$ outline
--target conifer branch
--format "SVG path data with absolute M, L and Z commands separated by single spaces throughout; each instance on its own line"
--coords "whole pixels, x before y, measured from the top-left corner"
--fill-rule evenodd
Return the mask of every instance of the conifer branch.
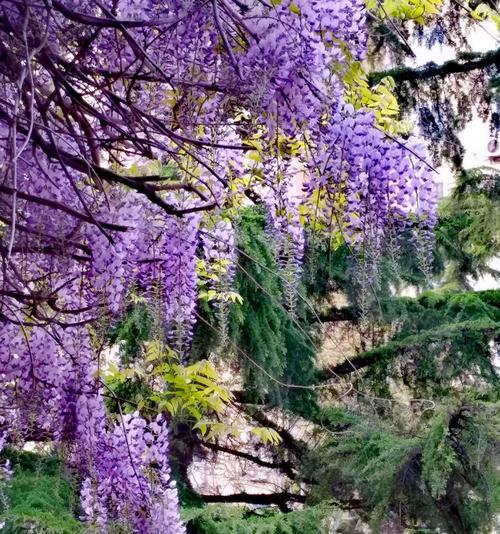
M 487 68 L 493 66 L 500 68 L 500 48 L 483 53 L 472 52 L 459 56 L 455 59 L 447 61 L 439 65 L 433 62 L 430 62 L 422 66 L 416 68 L 408 67 L 396 68 L 382 71 L 374 72 L 369 75 L 369 82 L 371 86 L 376 85 L 384 78 L 389 76 L 393 78 L 396 83 L 401 83 L 407 81 L 414 82 L 435 77 L 445 77 L 449 75 L 466 73 L 474 70 Z

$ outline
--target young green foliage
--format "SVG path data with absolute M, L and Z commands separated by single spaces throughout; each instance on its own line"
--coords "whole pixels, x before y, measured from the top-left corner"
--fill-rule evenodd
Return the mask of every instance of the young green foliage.
M 366 3 L 368 9 L 376 13 L 382 19 L 389 17 L 414 21 L 420 24 L 425 24 L 427 17 L 438 14 L 444 0 L 367 0 Z

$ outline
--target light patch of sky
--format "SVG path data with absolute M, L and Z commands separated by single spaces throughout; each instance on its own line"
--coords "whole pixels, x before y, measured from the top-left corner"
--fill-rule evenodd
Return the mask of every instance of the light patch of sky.
M 465 147 L 464 167 L 469 168 L 492 165 L 489 161 L 490 154 L 486 148 L 490 139 L 489 124 L 481 119 L 476 114 L 472 120 L 458 136 Z M 415 59 L 409 58 L 406 62 L 407 66 L 417 67 L 432 62 L 439 64 L 456 58 L 456 51 L 451 47 L 437 44 L 429 49 L 417 42 L 412 42 L 411 46 L 416 55 Z M 468 38 L 472 51 L 479 52 L 485 52 L 497 48 L 500 42 L 500 38 L 495 24 L 488 22 L 478 22 L 470 33 Z M 437 168 L 439 175 L 437 181 L 443 185 L 443 195 L 449 194 L 454 184 L 454 177 L 449 164 L 444 164 Z

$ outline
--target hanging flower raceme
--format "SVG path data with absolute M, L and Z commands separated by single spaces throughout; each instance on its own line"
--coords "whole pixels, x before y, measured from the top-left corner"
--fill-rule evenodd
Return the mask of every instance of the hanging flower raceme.
M 203 266 L 202 271 L 205 278 L 204 285 L 205 295 L 214 305 L 219 325 L 220 341 L 221 348 L 225 346 L 228 334 L 228 316 L 230 303 L 238 297 L 232 290 L 232 285 L 235 277 L 237 256 L 236 252 L 234 227 L 229 220 L 221 219 L 214 225 L 201 230 L 201 240 L 203 247 Z
M 364 110 L 356 111 L 351 104 L 334 108 L 330 117 L 313 139 L 317 146 L 317 157 L 310 163 L 310 179 L 304 186 L 306 196 L 317 204 L 311 217 L 322 221 L 323 227 L 329 230 L 337 228 L 355 252 L 360 251 L 370 256 L 372 265 L 376 265 L 392 235 L 400 235 L 410 227 L 426 233 L 432 230 L 435 223 L 435 202 L 433 196 L 433 179 L 432 170 L 426 160 L 425 147 L 413 140 L 390 140 L 374 125 L 374 115 Z
M 186 356 L 190 346 L 195 318 L 195 312 L 197 297 L 197 276 L 196 272 L 199 225 L 199 216 L 195 214 L 181 218 L 171 217 L 167 218 L 163 234 L 163 244 L 161 268 L 161 279 L 162 299 L 164 308 L 163 317 L 165 323 L 167 338 L 172 347 L 181 357 Z
M 294 313 L 298 290 L 298 286 L 302 272 L 302 264 L 305 242 L 304 229 L 300 220 L 300 198 L 293 187 L 292 177 L 297 173 L 288 162 L 277 163 L 275 159 L 264 162 L 263 168 L 265 179 L 265 186 L 263 196 L 267 210 L 268 220 L 268 232 L 273 237 L 272 241 L 283 284 L 283 289 L 285 300 L 285 304 L 290 312 Z
M 253 36 L 245 53 L 238 62 L 242 77 L 248 83 L 241 86 L 248 94 L 250 108 L 262 114 L 272 139 L 277 128 L 288 135 L 295 135 L 301 130 L 318 128 L 326 104 L 339 87 L 339 80 L 333 75 L 331 70 L 335 64 L 346 62 L 343 45 L 356 60 L 364 57 L 367 36 L 364 4 L 362 0 L 350 1 L 329 0 L 321 1 L 299 0 L 283 0 L 267 10 L 260 5 L 255 8 L 256 12 L 250 23 Z M 259 84 L 253 83 L 258 78 Z
M 94 217 L 99 220 L 106 220 L 107 224 L 113 224 L 122 230 L 111 233 L 104 228 L 97 225 L 89 226 L 85 232 L 86 241 L 92 252 L 92 257 L 87 274 L 90 283 L 87 288 L 89 301 L 95 300 L 103 304 L 114 314 L 118 314 L 128 291 L 134 280 L 135 275 L 134 268 L 139 260 L 143 259 L 148 245 L 147 233 L 145 229 L 146 221 L 143 200 L 132 192 L 115 191 L 107 198 L 107 204 L 101 207 Z M 110 205 L 114 206 L 112 213 L 108 214 Z
M 102 416 L 96 419 L 95 412 L 103 414 L 101 398 L 86 396 L 80 402 L 79 423 L 81 430 L 80 439 L 76 443 L 75 453 L 81 456 L 80 461 L 86 474 L 82 484 L 81 495 L 84 520 L 100 528 L 100 532 L 106 532 L 109 526 L 132 527 L 134 532 L 141 534 L 150 534 L 163 533 L 180 534 L 186 532 L 179 518 L 177 490 L 168 466 L 168 427 L 159 415 L 155 421 L 149 423 L 140 417 L 138 413 L 122 415 L 111 430 L 104 427 Z M 90 432 L 91 440 L 85 436 L 85 432 Z
M 153 534 L 161 532 L 179 534 L 184 532 L 178 513 L 178 500 L 175 485 L 171 478 L 168 463 L 168 427 L 160 415 L 150 424 L 138 415 L 120 415 L 115 423 L 109 422 L 105 409 L 103 391 L 97 379 L 97 359 L 93 353 L 88 338 L 83 330 L 31 327 L 25 331 L 12 324 L 1 324 L 0 343 L 0 405 L 12 407 L 0 414 L 0 444 L 2 448 L 8 443 L 14 445 L 29 440 L 47 439 L 66 446 L 62 449 L 69 452 L 68 464 L 78 472 L 82 482 L 80 493 L 84 520 L 94 525 L 104 534 L 112 526 L 132 527 L 137 534 Z

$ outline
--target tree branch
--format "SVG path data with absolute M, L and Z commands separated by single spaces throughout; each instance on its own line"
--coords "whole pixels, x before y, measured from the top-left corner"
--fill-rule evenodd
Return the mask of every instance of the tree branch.
M 260 466 L 273 469 L 279 469 L 289 477 L 295 480 L 296 474 L 291 463 L 286 461 L 282 461 L 278 463 L 267 461 L 251 454 L 215 443 L 207 442 L 199 442 L 202 446 L 217 452 L 223 452 L 252 462 Z
M 53 200 L 29 194 L 4 185 L 0 185 L 0 193 L 11 194 L 15 192 L 19 198 L 54 209 L 62 211 L 67 214 L 78 219 L 92 224 L 93 220 L 91 217 L 84 214 L 65 205 Z M 100 225 L 107 229 L 115 231 L 127 231 L 129 228 L 125 226 L 103 221 L 97 221 Z
M 242 493 L 224 495 L 199 495 L 206 503 L 244 503 L 264 505 L 277 505 L 283 513 L 291 510 L 286 503 L 290 502 L 297 502 L 304 503 L 306 499 L 306 495 L 294 494 L 285 492 L 266 494 L 249 494 L 244 492 Z
M 306 445 L 297 439 L 287 430 L 278 425 L 275 420 L 266 416 L 264 412 L 254 405 L 240 404 L 235 404 L 236 408 L 243 411 L 260 424 L 264 426 L 269 427 L 278 432 L 282 440 L 284 446 L 298 458 L 300 459 L 306 451 L 307 449 Z
M 99 28 L 139 28 L 163 26 L 165 25 L 172 26 L 179 22 L 183 18 L 173 17 L 169 17 L 147 20 L 129 20 L 91 16 L 82 12 L 73 11 L 65 6 L 62 1 L 54 0 L 52 5 L 54 9 L 64 15 L 67 19 L 81 24 L 88 25 Z
M 327 380 L 341 376 L 349 375 L 354 372 L 369 366 L 380 361 L 376 358 L 374 358 L 372 354 L 367 355 L 362 355 L 349 360 L 337 365 L 330 367 L 326 368 L 323 372 L 325 381 Z
M 475 70 L 493 66 L 500 68 L 500 48 L 483 53 L 473 52 L 465 54 L 453 60 L 447 61 L 439 65 L 431 62 L 417 68 L 407 67 L 391 69 L 383 71 L 374 72 L 369 75 L 369 82 L 371 86 L 375 85 L 380 82 L 383 78 L 389 76 L 393 78 L 397 84 L 407 81 L 414 82 L 439 76 L 443 77 L 454 74 L 466 73 Z
M 330 308 L 323 313 L 317 315 L 316 320 L 318 322 L 324 323 L 333 322 L 349 321 L 356 322 L 359 318 L 356 312 L 355 308 L 348 306 L 340 308 L 334 307 Z

